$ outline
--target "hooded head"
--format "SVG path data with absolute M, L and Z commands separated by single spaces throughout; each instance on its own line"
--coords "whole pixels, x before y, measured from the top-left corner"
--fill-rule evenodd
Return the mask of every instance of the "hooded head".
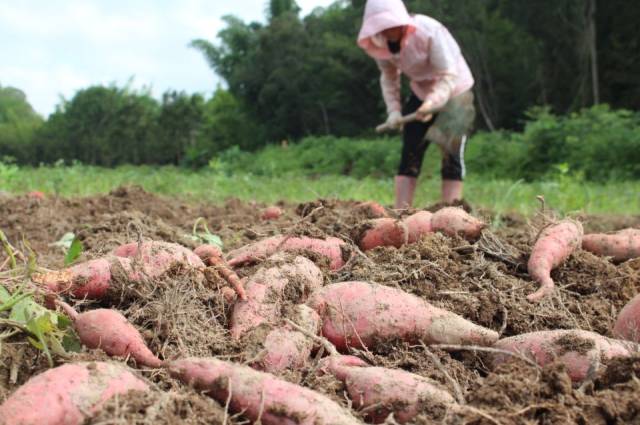
M 358 37 L 358 44 L 362 48 L 370 55 L 379 59 L 387 59 L 390 55 L 385 38 L 380 36 L 381 32 L 394 27 L 407 27 L 406 35 L 415 31 L 413 20 L 409 14 L 402 0 L 368 0 L 366 4 L 365 9 L 363 24 Z

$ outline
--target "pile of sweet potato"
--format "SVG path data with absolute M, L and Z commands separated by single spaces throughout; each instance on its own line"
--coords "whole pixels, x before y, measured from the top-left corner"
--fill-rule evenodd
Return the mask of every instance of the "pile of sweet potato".
M 273 235 L 225 254 L 216 246 L 202 245 L 193 251 L 180 245 L 159 241 L 134 242 L 118 247 L 108 255 L 53 272 L 35 274 L 31 277 L 44 293 L 49 304 L 67 313 L 82 344 L 89 349 L 99 349 L 114 359 L 111 363 L 96 362 L 68 363 L 35 376 L 12 394 L 0 407 L 0 424 L 81 424 L 111 398 L 133 391 L 149 391 L 149 382 L 122 362 L 131 359 L 138 368 L 164 369 L 186 385 L 190 385 L 253 423 L 326 425 L 362 423 L 353 413 L 319 392 L 275 376 L 287 371 L 299 371 L 309 367 L 319 375 L 331 375 L 342 382 L 353 407 L 369 422 L 409 423 L 422 411 L 435 407 L 456 410 L 461 401 L 438 383 L 407 371 L 376 366 L 353 354 L 380 351 L 396 340 L 423 347 L 438 345 L 458 349 L 487 349 L 492 367 L 520 357 L 542 367 L 551 362 L 563 362 L 571 379 L 578 383 L 593 376 L 603 362 L 619 357 L 628 357 L 640 350 L 640 295 L 632 300 L 620 313 L 612 333 L 618 340 L 581 329 L 546 330 L 502 338 L 498 329 L 489 329 L 394 286 L 362 281 L 330 281 L 354 256 L 379 247 L 400 248 L 435 232 L 474 244 L 486 230 L 486 224 L 459 208 L 444 208 L 434 213 L 422 211 L 397 219 L 376 203 L 364 203 L 356 206 L 369 220 L 354 230 L 351 240 L 332 237 L 322 239 L 296 235 Z M 120 287 L 144 280 L 154 282 L 167 273 L 188 269 L 207 278 L 207 268 L 229 284 L 221 290 L 229 305 L 229 342 L 251 345 L 259 354 L 243 364 L 217 358 L 165 358 L 149 349 L 142 334 L 119 310 L 69 305 L 84 299 L 105 300 Z M 538 303 L 555 295 L 552 272 L 580 248 L 619 262 L 640 256 L 640 230 L 628 229 L 611 235 L 584 235 L 581 223 L 566 219 L 542 228 L 532 248 L 527 265 L 530 278 L 540 286 L 527 300 Z M 274 208 L 264 211 L 262 220 L 276 220 L 284 213 Z

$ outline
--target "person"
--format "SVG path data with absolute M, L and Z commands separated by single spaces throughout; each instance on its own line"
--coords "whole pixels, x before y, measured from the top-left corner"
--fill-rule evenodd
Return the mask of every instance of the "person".
M 375 59 L 381 72 L 380 84 L 388 115 L 387 123 L 393 128 L 403 127 L 403 143 L 401 161 L 395 180 L 395 208 L 402 209 L 412 206 L 418 178 L 421 171 L 424 155 L 431 141 L 437 142 L 440 147 L 448 145 L 449 149 L 442 149 L 442 200 L 448 204 L 462 199 L 465 172 L 464 153 L 467 137 L 475 119 L 474 100 L 472 90 L 474 79 L 457 43 L 447 29 L 439 21 L 424 15 L 410 15 L 401 0 L 368 0 L 365 7 L 364 20 L 358 38 L 358 45 L 370 56 Z M 403 108 L 401 104 L 401 76 L 402 72 L 411 79 L 411 95 Z M 415 112 L 417 120 L 402 126 L 399 118 Z

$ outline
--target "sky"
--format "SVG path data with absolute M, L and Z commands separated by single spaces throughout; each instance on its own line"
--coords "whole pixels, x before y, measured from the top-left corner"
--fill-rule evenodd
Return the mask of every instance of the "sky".
M 222 16 L 232 14 L 246 21 L 265 21 L 265 0 L 0 0 L 0 86 L 11 86 L 23 90 L 35 110 L 45 117 L 54 111 L 61 98 L 70 99 L 76 91 L 94 84 L 110 84 L 125 85 L 132 80 L 133 87 L 150 87 L 154 96 L 159 97 L 168 89 L 209 94 L 222 82 L 207 65 L 200 52 L 188 47 L 189 41 L 199 38 L 214 40 L 217 32 L 223 28 Z M 296 0 L 305 16 L 315 8 L 329 6 L 335 0 Z

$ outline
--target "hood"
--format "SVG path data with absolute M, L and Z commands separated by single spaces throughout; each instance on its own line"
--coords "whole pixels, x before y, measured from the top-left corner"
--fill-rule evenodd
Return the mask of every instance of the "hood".
M 368 0 L 365 7 L 363 23 L 358 38 L 358 45 L 365 50 L 372 56 L 377 58 L 384 59 L 390 56 L 387 47 L 374 39 L 374 36 L 387 29 L 400 26 L 408 26 L 408 34 L 415 32 L 415 28 L 412 17 L 409 14 L 402 0 Z M 404 40 L 406 43 L 406 35 Z

